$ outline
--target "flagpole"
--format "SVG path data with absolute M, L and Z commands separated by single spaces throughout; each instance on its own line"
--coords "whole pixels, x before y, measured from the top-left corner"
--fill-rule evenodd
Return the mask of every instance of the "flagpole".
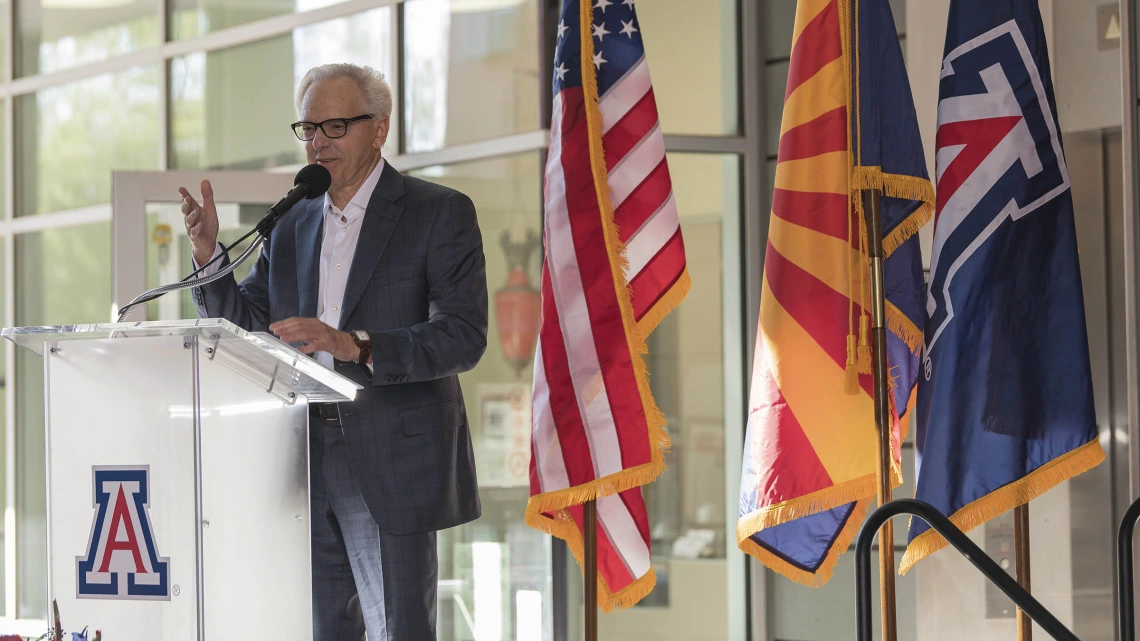
M 865 207 L 868 229 L 868 252 L 871 267 L 872 359 L 875 421 L 878 434 L 876 498 L 880 507 L 891 500 L 890 465 L 892 453 L 888 374 L 886 351 L 886 324 L 881 217 L 880 212 L 881 190 L 870 190 L 864 193 L 869 201 Z M 893 525 L 888 519 L 880 529 L 878 538 L 879 546 L 881 606 L 883 641 L 897 641 L 896 606 Z
M 585 641 L 597 641 L 597 628 L 598 624 L 597 611 L 597 541 L 596 504 L 595 500 L 588 500 L 583 505 L 583 522 L 585 545 L 583 562 L 584 574 L 584 583 Z
M 1029 514 L 1029 503 L 1014 508 L 1015 563 L 1016 569 L 1016 578 L 1019 585 L 1031 593 L 1030 567 Z M 1022 609 L 1017 608 L 1017 641 L 1032 641 L 1032 621 Z

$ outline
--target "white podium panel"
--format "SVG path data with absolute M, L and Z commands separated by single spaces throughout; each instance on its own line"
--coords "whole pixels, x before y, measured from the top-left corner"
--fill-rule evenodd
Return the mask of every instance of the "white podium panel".
M 48 598 L 58 602 L 62 619 L 71 627 L 89 626 L 116 641 L 196 641 L 223 639 L 303 639 L 312 637 L 307 401 L 350 401 L 359 387 L 268 335 L 247 333 L 223 320 L 205 319 L 200 321 L 3 329 L 3 336 L 43 356 L 46 395 Z
M 192 410 L 194 399 L 194 353 L 180 337 L 159 337 L 128 341 L 97 340 L 67 343 L 45 356 L 49 598 L 57 599 L 62 618 L 72 627 L 88 625 L 101 629 L 105 639 L 147 641 L 156 638 L 191 641 L 199 638 L 196 520 L 195 422 Z M 161 371 L 136 366 L 141 356 L 161 363 Z
M 311 639 L 312 617 L 307 412 L 305 403 L 288 405 L 272 394 L 250 395 L 246 379 L 220 363 L 208 359 L 202 349 L 200 370 L 202 517 L 205 639 Z

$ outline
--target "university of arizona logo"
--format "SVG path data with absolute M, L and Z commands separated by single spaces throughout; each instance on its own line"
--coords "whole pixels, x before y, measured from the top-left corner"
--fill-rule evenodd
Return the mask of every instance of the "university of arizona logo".
M 1003 224 L 1025 217 L 1065 192 L 1070 187 L 1056 122 L 1039 69 L 1016 21 L 1011 20 L 956 47 L 945 58 L 941 76 L 936 143 L 937 201 L 935 232 L 926 312 L 928 317 L 924 366 L 927 379 L 931 374 L 931 353 L 938 339 L 955 317 L 953 280 L 970 271 L 970 260 Z
M 154 539 L 149 517 L 149 467 L 94 467 L 94 506 L 97 510 L 91 532 L 86 556 L 77 557 L 78 573 L 77 598 L 157 600 L 170 600 L 168 559 L 160 556 Z

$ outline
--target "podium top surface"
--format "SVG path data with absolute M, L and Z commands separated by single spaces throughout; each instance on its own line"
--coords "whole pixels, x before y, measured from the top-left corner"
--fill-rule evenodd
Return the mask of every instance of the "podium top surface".
M 239 369 L 280 389 L 285 388 L 314 402 L 351 401 L 362 386 L 324 367 L 310 357 L 296 350 L 267 333 L 246 331 L 226 319 L 193 319 L 189 320 L 71 325 L 62 326 L 3 328 L 0 335 L 16 344 L 42 356 L 45 343 L 97 339 L 120 339 L 163 336 L 197 337 L 211 359 L 219 360 L 233 369 Z

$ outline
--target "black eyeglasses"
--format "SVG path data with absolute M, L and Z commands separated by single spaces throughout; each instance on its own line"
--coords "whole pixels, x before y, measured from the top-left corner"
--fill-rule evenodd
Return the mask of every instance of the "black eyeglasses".
M 329 138 L 339 138 L 346 135 L 349 123 L 374 118 L 369 114 L 348 118 L 332 118 L 318 123 L 303 121 L 293 123 L 291 127 L 298 138 L 303 141 L 312 141 L 318 128 Z

